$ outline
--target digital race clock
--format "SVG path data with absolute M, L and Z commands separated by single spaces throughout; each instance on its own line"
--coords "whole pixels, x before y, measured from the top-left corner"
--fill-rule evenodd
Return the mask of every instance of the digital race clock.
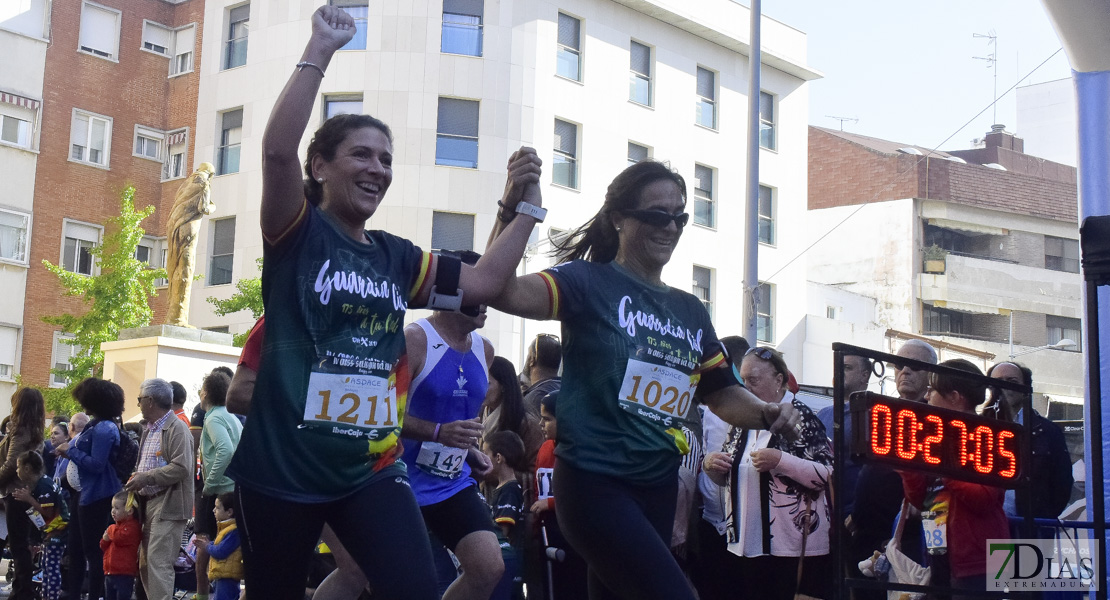
M 1018 486 L 1022 470 L 1022 450 L 1026 443 L 1024 429 L 1020 424 L 932 406 L 924 403 L 891 398 L 868 392 L 859 392 L 852 395 L 850 402 L 852 425 L 851 452 L 859 459 L 887 464 L 896 468 L 926 472 L 941 476 L 999 487 L 1013 488 Z

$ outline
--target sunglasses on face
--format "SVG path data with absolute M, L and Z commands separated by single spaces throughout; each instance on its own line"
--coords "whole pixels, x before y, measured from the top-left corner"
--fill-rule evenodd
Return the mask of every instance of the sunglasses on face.
M 681 230 L 688 222 L 690 215 L 684 212 L 675 214 L 660 210 L 644 210 L 636 209 L 620 211 L 624 214 L 650 226 L 661 228 L 666 227 L 669 223 L 673 221 L 677 228 Z

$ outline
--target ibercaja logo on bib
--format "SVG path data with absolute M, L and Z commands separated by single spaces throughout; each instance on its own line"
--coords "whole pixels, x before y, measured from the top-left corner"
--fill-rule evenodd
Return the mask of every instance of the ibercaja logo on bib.
M 1059 539 L 1031 539 L 987 540 L 987 590 L 1014 592 L 1056 590 L 1097 591 L 1100 582 L 1098 550 L 1096 541 L 1087 536 L 1080 535 L 1075 538 L 1061 534 Z

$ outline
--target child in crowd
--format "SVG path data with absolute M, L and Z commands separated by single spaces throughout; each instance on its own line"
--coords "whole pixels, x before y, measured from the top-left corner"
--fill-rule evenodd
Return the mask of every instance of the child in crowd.
M 108 527 L 100 542 L 100 546 L 103 552 L 103 566 L 105 577 L 105 600 L 131 600 L 138 571 L 138 552 L 142 537 L 142 529 L 137 517 L 137 499 L 133 493 L 121 491 L 113 495 L 111 513 L 114 524 Z
M 482 445 L 482 450 L 490 460 L 493 466 L 487 478 L 496 485 L 488 500 L 494 521 L 499 526 L 498 537 L 505 569 L 502 579 L 491 596 L 491 600 L 507 600 L 511 598 L 521 598 L 522 594 L 515 582 L 520 579 L 520 538 L 516 526 L 523 516 L 523 489 L 518 478 L 518 473 L 525 468 L 524 463 L 525 448 L 522 440 L 516 432 L 506 430 L 489 433 Z
M 240 582 L 243 577 L 243 566 L 239 532 L 236 530 L 235 513 L 237 509 L 235 493 L 224 493 L 217 496 L 213 510 L 217 523 L 218 531 L 214 540 L 210 542 L 203 538 L 197 538 L 197 545 L 206 547 L 210 558 L 208 569 L 208 576 L 214 590 L 211 600 L 238 600 L 240 596 Z
M 541 536 L 545 555 L 541 560 L 548 560 L 550 567 L 548 571 L 555 598 L 587 598 L 587 564 L 570 546 L 563 537 L 555 516 L 555 498 L 553 494 L 553 476 L 557 438 L 556 406 L 559 394 L 557 390 L 546 394 L 540 401 L 540 426 L 545 439 L 538 452 L 535 473 L 535 491 L 537 499 L 530 508 L 541 531 L 534 533 Z
M 43 458 L 37 451 L 29 451 L 17 457 L 17 475 L 24 487 L 13 489 L 13 497 L 30 505 L 28 515 L 33 525 L 42 531 L 44 543 L 42 561 L 43 588 L 42 599 L 47 600 L 58 600 L 62 589 L 61 571 L 61 561 L 66 545 L 66 529 L 69 519 L 69 513 L 60 488 L 50 476 L 45 475 Z

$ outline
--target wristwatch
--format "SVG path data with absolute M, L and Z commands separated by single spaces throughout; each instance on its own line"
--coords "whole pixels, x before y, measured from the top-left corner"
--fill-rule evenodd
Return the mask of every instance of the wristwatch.
M 528 203 L 522 201 L 517 203 L 515 210 L 515 212 L 532 217 L 539 223 L 543 222 L 547 213 L 547 209 Z

